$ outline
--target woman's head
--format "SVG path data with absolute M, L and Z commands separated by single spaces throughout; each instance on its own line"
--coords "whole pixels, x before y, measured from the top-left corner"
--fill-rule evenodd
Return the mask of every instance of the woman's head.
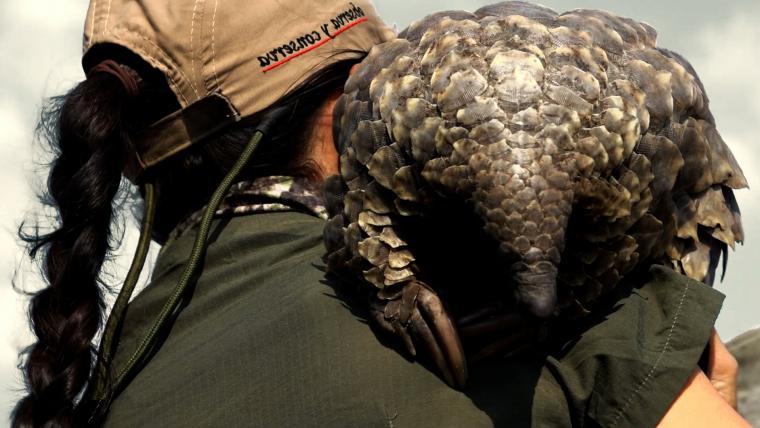
M 390 36 L 367 3 L 321 2 L 317 13 L 303 10 L 301 2 L 283 0 L 258 2 L 254 12 L 249 2 L 127 1 L 114 0 L 108 9 L 105 2 L 92 1 L 87 20 L 84 66 L 90 75 L 66 95 L 52 99 L 43 112 L 41 129 L 54 154 L 45 199 L 59 214 L 52 233 L 24 235 L 33 257 L 40 256 L 43 275 L 48 286 L 34 295 L 30 304 L 30 317 L 37 341 L 27 349 L 23 368 L 29 394 L 18 403 L 14 415 L 13 426 L 78 425 L 77 401 L 89 381 L 97 351 L 91 342 L 103 324 L 101 267 L 116 246 L 111 234 L 116 196 L 122 183 L 122 172 L 134 166 L 137 155 L 139 169 L 129 177 L 138 185 L 148 180 L 154 183 L 159 197 L 154 238 L 161 242 L 176 224 L 203 205 L 249 141 L 257 122 L 273 108 L 289 105 L 290 115 L 264 140 L 240 180 L 269 175 L 320 176 L 319 166 L 309 162 L 310 142 L 324 103 L 344 84 L 351 67 L 375 44 Z M 216 127 L 209 115 L 193 116 L 187 112 L 210 97 L 222 98 L 228 106 L 218 116 L 225 126 L 198 130 L 199 118 Z M 326 35 L 318 41 L 301 35 L 290 40 L 289 22 L 295 30 L 310 27 Z M 136 94 L 119 73 L 129 73 L 139 87 Z M 119 70 L 96 67 L 104 60 L 114 60 Z M 267 43 L 282 38 L 283 44 L 272 49 Z M 158 146 L 158 154 L 141 150 Z

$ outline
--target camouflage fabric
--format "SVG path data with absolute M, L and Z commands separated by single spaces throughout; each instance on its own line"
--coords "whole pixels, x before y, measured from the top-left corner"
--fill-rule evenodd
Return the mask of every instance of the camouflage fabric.
M 245 181 L 234 184 L 216 212 L 216 217 L 232 217 L 264 212 L 301 211 L 326 220 L 327 213 L 323 200 L 320 184 L 306 178 L 285 176 L 269 176 L 259 178 L 252 181 Z M 206 207 L 192 214 L 175 228 L 168 239 L 172 240 L 183 234 L 187 230 L 197 225 L 200 222 Z

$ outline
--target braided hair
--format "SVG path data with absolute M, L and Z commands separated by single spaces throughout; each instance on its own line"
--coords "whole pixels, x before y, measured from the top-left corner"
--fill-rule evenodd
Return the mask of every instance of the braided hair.
M 32 297 L 29 308 L 29 317 L 37 341 L 26 350 L 24 373 L 28 395 L 17 404 L 13 417 L 13 426 L 20 427 L 57 425 L 74 426 L 74 402 L 89 377 L 95 350 L 91 341 L 100 328 L 104 304 L 100 272 L 112 245 L 112 220 L 114 216 L 114 199 L 120 187 L 122 154 L 129 143 L 129 106 L 132 101 L 125 88 L 117 77 L 108 73 L 95 73 L 64 96 L 52 99 L 43 113 L 43 121 L 54 120 L 55 126 L 42 125 L 55 157 L 49 172 L 45 200 L 56 209 L 58 220 L 57 229 L 47 234 L 21 236 L 29 245 L 31 258 L 40 255 L 43 259 L 41 266 L 42 274 L 47 286 Z

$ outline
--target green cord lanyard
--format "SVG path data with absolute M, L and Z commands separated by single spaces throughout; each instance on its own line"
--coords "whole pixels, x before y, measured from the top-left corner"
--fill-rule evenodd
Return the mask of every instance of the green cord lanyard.
M 195 276 L 200 262 L 205 254 L 207 240 L 216 211 L 240 172 L 249 161 L 263 136 L 262 132 L 257 132 L 242 154 L 240 158 L 225 177 L 214 193 L 205 211 L 199 226 L 199 230 L 188 261 L 182 274 L 172 294 L 163 307 L 153 325 L 145 336 L 136 350 L 116 377 L 113 390 L 118 393 L 126 379 L 137 372 L 141 367 L 145 359 L 156 343 L 162 328 L 166 325 L 169 318 L 178 315 L 180 302 L 188 285 Z
M 107 371 L 111 364 L 112 357 L 116 349 L 116 343 L 115 339 L 118 335 L 129 301 L 137 283 L 149 250 L 150 240 L 156 208 L 156 198 L 154 185 L 146 182 L 144 186 L 145 196 L 145 204 L 142 221 L 140 236 L 136 252 L 122 288 L 115 302 L 108 320 L 101 340 L 99 356 L 93 378 L 95 386 L 94 395 L 89 398 L 100 401 L 105 399 L 108 388 L 108 381 Z
M 146 206 L 138 248 L 123 287 L 119 294 L 105 328 L 100 349 L 101 354 L 94 375 L 94 392 L 88 401 L 94 401 L 94 410 L 88 422 L 98 424 L 106 414 L 111 403 L 131 379 L 148 361 L 170 319 L 176 317 L 181 310 L 180 304 L 188 285 L 195 279 L 201 261 L 205 255 L 207 240 L 216 211 L 237 177 L 249 161 L 268 129 L 281 114 L 285 112 L 281 107 L 262 122 L 239 158 L 214 192 L 205 210 L 199 226 L 199 230 L 190 255 L 179 281 L 151 327 L 127 362 L 115 377 L 109 388 L 108 373 L 116 344 L 116 338 L 125 314 L 127 305 L 136 285 L 148 251 L 156 203 L 155 191 L 152 184 L 145 184 Z

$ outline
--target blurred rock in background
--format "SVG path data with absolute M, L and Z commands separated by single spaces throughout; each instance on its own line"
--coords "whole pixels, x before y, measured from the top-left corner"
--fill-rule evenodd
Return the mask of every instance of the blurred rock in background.
M 738 395 L 738 403 L 739 411 L 749 422 L 752 426 L 760 427 L 760 328 L 756 328 L 741 335 L 730 341 L 727 346 L 730 351 L 735 357 L 739 364 Z

